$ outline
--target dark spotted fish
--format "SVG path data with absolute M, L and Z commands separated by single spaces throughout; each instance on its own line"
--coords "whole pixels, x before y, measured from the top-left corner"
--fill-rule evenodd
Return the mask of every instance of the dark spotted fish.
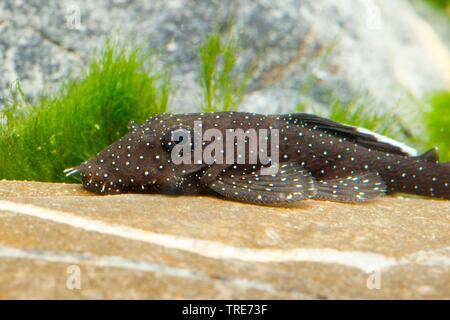
M 315 199 L 346 202 L 363 202 L 385 194 L 398 192 L 446 199 L 450 199 L 450 163 L 440 163 L 434 149 L 418 157 L 415 150 L 400 143 L 367 130 L 338 123 L 309 114 L 264 115 L 235 112 L 173 115 L 165 114 L 153 117 L 140 126 L 133 125 L 128 134 L 78 167 L 67 170 L 68 175 L 80 172 L 85 189 L 100 194 L 114 194 L 130 192 L 177 194 L 218 194 L 226 198 L 247 202 L 268 204 L 283 203 L 308 199 Z M 178 141 L 173 141 L 173 132 L 181 128 L 192 132 L 195 121 L 202 121 L 202 130 L 216 128 L 225 136 L 225 131 L 231 129 L 279 129 L 279 169 L 276 174 L 261 175 L 262 163 L 248 164 L 214 164 L 196 163 L 175 165 L 171 159 L 171 152 Z M 205 141 L 203 149 L 209 144 Z

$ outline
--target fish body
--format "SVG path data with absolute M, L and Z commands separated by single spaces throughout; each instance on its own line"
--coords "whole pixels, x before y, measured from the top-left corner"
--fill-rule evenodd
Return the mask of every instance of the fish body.
M 69 173 L 81 172 L 83 187 L 98 194 L 114 194 L 132 192 L 175 194 L 218 194 L 226 198 L 245 202 L 269 204 L 314 199 L 347 202 L 362 202 L 389 193 L 399 192 L 446 199 L 450 199 L 450 163 L 438 163 L 437 155 L 433 150 L 419 157 L 414 149 L 366 130 L 338 123 L 327 119 L 304 113 L 277 115 L 266 115 L 238 112 L 217 112 L 219 113 L 163 114 L 151 118 L 141 125 L 133 125 L 129 133 Z M 265 163 L 258 157 L 255 161 L 250 152 L 241 153 L 225 148 L 219 152 L 212 152 L 215 162 L 196 161 L 194 153 L 198 151 L 203 152 L 217 139 L 227 144 L 227 131 L 242 130 L 245 134 L 253 130 L 257 133 L 270 130 L 278 134 L 265 136 L 266 147 L 276 145 L 275 150 L 267 151 L 269 162 Z M 173 150 L 183 141 L 189 141 L 189 147 L 180 153 L 193 161 L 175 164 Z M 188 135 L 181 139 L 173 140 L 176 131 L 184 132 Z M 251 146 L 250 137 L 246 135 L 244 144 L 249 151 Z M 195 140 L 199 122 L 200 134 L 204 139 Z M 233 162 L 219 161 L 227 158 L 233 152 Z M 207 139 L 206 134 L 208 130 L 216 135 Z M 268 168 L 276 168 L 273 172 L 262 172 Z M 276 152 L 278 159 L 272 157 Z

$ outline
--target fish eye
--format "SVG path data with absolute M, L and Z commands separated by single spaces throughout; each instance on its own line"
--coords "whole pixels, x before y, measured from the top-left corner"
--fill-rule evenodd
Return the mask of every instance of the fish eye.
M 176 128 L 166 133 L 162 140 L 162 146 L 167 152 L 171 152 L 175 145 L 189 143 L 191 147 L 192 150 L 193 148 L 193 139 L 191 139 L 191 132 L 189 129 L 183 128 Z

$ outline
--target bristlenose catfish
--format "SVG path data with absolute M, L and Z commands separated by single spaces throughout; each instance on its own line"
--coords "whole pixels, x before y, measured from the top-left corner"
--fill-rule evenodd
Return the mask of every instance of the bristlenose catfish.
M 310 114 L 265 115 L 239 112 L 216 112 L 218 113 L 164 114 L 152 117 L 141 125 L 133 125 L 129 133 L 78 167 L 66 170 L 68 175 L 80 172 L 85 189 L 100 194 L 116 194 L 130 192 L 174 194 L 216 194 L 226 198 L 250 203 L 275 204 L 311 199 L 345 202 L 362 202 L 390 193 L 405 193 L 445 199 L 450 199 L 450 163 L 439 163 L 435 149 L 418 156 L 416 150 L 393 140 L 364 129 L 338 123 Z M 194 121 L 201 121 L 203 133 L 209 129 L 218 129 L 225 139 L 227 130 L 236 129 L 271 129 L 279 129 L 279 164 L 277 173 L 266 175 L 261 174 L 262 163 L 244 163 L 212 164 L 200 163 L 174 164 L 171 157 L 172 149 L 183 140 L 173 141 L 173 132 L 182 129 L 190 133 L 194 131 Z M 202 150 L 212 142 L 203 139 Z M 190 144 L 194 153 L 194 137 Z

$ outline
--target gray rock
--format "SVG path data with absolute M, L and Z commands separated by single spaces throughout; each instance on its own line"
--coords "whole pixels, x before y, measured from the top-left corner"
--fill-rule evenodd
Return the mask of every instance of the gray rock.
M 447 47 L 407 1 L 361 0 L 353 1 L 311 0 L 271 1 L 261 0 L 249 2 L 227 1 L 152 0 L 105 0 L 97 1 L 65 0 L 57 2 L 46 0 L 21 1 L 17 0 L 3 0 L 0 4 L 0 92 L 5 93 L 10 82 L 19 79 L 29 96 L 35 96 L 44 88 L 51 92 L 70 74 L 75 74 L 84 66 L 95 51 L 101 47 L 108 35 L 119 35 L 146 43 L 160 53 L 161 65 L 171 65 L 173 80 L 177 88 L 170 107 L 176 111 L 197 111 L 201 100 L 201 91 L 196 80 L 198 67 L 197 48 L 206 35 L 221 25 L 225 31 L 230 15 L 234 17 L 234 32 L 241 38 L 242 52 L 237 68 L 242 71 L 256 61 L 255 73 L 243 102 L 242 109 L 263 112 L 291 112 L 299 101 L 326 108 L 330 94 L 345 101 L 360 95 L 369 96 L 386 109 L 393 107 L 407 90 L 419 98 L 429 92 L 449 87 L 450 56 Z M 300 90 L 306 85 L 311 85 L 310 90 Z

